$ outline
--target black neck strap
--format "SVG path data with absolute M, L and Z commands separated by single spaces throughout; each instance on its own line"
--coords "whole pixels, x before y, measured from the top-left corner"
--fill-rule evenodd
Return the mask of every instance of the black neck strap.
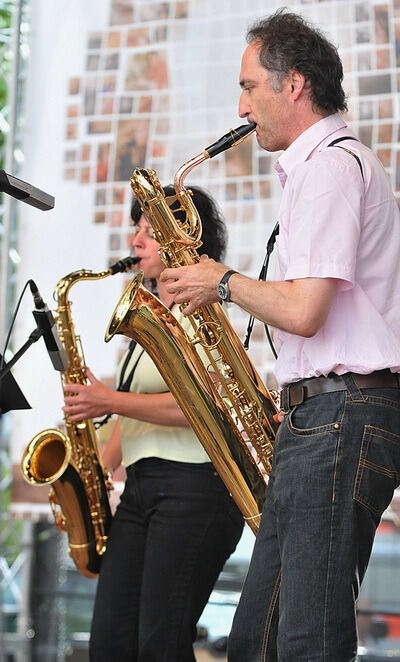
M 129 348 L 123 364 L 121 370 L 118 386 L 116 390 L 121 392 L 128 392 L 130 389 L 134 374 L 139 361 L 144 351 L 143 348 L 137 358 L 134 364 L 125 379 L 126 371 L 137 343 L 132 340 L 129 344 Z M 94 422 L 95 429 L 97 429 L 106 424 L 112 416 L 111 412 L 99 420 Z
M 364 175 L 362 166 L 360 158 L 352 151 L 349 149 L 341 145 L 338 145 L 338 143 L 347 140 L 354 140 L 358 142 L 360 141 L 355 137 L 351 136 L 344 136 L 346 137 L 341 137 L 334 140 L 330 143 L 327 147 L 337 146 L 353 156 L 356 160 L 357 161 L 360 168 L 361 174 L 363 180 L 364 182 Z

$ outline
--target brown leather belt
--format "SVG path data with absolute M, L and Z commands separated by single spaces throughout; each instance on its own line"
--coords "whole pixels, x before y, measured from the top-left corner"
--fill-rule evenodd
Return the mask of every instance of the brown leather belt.
M 281 392 L 281 409 L 286 412 L 292 407 L 300 404 L 308 398 L 319 394 L 345 390 L 347 387 L 341 376 L 332 373 L 326 377 L 323 376 L 310 378 L 292 383 L 284 387 Z M 392 373 L 389 369 L 385 369 L 368 374 L 358 374 L 350 372 L 345 374 L 351 376 L 358 387 L 362 389 L 375 388 L 400 388 L 399 373 Z

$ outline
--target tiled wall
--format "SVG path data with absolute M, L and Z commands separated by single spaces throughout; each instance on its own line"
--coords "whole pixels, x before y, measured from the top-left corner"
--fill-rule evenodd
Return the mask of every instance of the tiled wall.
M 169 183 L 179 166 L 242 121 L 237 116 L 238 76 L 246 29 L 254 19 L 273 11 L 282 4 L 273 0 L 194 0 L 157 2 L 153 0 L 111 0 L 109 27 L 101 31 L 87 34 L 85 62 L 80 73 L 69 79 L 66 101 L 64 177 L 93 188 L 93 223 L 108 224 L 110 261 L 126 254 L 130 196 L 129 179 L 135 166 L 155 168 L 163 184 Z M 400 0 L 384 2 L 343 0 L 309 1 L 286 2 L 286 6 L 310 18 L 338 45 L 345 69 L 345 89 L 349 97 L 349 123 L 362 140 L 376 150 L 400 197 L 399 97 L 400 79 Z M 280 190 L 271 166 L 276 157 L 260 150 L 252 137 L 240 147 L 200 166 L 187 181 L 204 186 L 213 194 L 225 213 L 230 237 L 227 264 L 251 276 L 257 276 L 263 259 L 264 248 L 278 209 Z M 251 353 L 265 377 L 274 365 L 265 340 L 263 326 L 258 324 L 254 330 Z M 248 318 L 232 305 L 231 317 L 242 338 Z

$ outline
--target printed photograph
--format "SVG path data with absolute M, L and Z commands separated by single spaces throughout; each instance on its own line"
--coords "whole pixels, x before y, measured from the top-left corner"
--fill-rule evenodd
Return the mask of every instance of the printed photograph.
M 152 3 L 145 4 L 144 3 L 140 9 L 140 19 L 145 22 L 145 21 L 160 20 L 169 18 L 170 6 L 169 2 L 157 2 L 159 3 L 153 1 Z
M 168 86 L 168 71 L 165 51 L 152 51 L 144 53 L 135 53 L 130 55 L 127 59 L 127 67 L 125 79 L 125 90 L 137 90 L 160 89 L 164 88 Z
M 132 97 L 122 97 L 120 98 L 119 107 L 119 112 L 122 113 L 126 113 L 128 114 L 132 113 L 133 107 L 133 103 L 134 101 Z
M 176 2 L 175 11 L 175 18 L 178 19 L 183 19 L 188 17 L 189 13 L 189 6 L 188 0 L 183 0 L 185 1 L 180 1 Z
M 362 97 L 364 95 L 385 94 L 389 94 L 391 91 L 391 78 L 390 74 L 377 74 L 375 75 L 363 76 L 359 76 L 358 80 L 359 86 L 359 93 Z
M 95 205 L 98 206 L 104 206 L 106 203 L 106 199 L 107 189 L 105 188 L 98 188 L 95 193 Z
M 78 127 L 77 123 L 73 123 L 69 122 L 68 124 L 67 122 L 66 133 L 66 139 L 69 140 L 76 140 L 78 135 Z
M 110 25 L 121 25 L 133 23 L 135 19 L 133 4 L 132 0 L 112 0 L 111 6 L 111 10 Z
M 69 79 L 68 86 L 68 94 L 71 95 L 75 95 L 79 93 L 80 89 L 80 78 L 78 77 L 74 77 Z
M 127 36 L 127 44 L 126 42 L 127 47 L 132 47 L 144 45 L 150 43 L 150 38 L 149 29 L 146 27 L 139 27 L 141 28 L 136 28 L 128 31 Z
M 119 31 L 110 31 L 107 37 L 107 47 L 110 48 L 119 48 L 121 45 L 121 32 Z
M 89 161 L 90 159 L 91 149 L 91 145 L 87 143 L 86 143 L 82 145 L 81 150 L 81 157 L 80 155 L 81 161 Z
M 387 5 L 380 5 L 375 7 L 374 11 L 375 17 L 375 40 L 377 44 L 384 44 L 389 42 L 389 24 L 388 9 Z
M 112 74 L 104 76 L 101 88 L 102 93 L 103 92 L 114 92 L 116 89 L 116 78 L 115 74 Z
M 79 114 L 79 106 L 76 104 L 75 104 L 67 107 L 67 117 L 70 118 L 74 118 L 78 116 Z
M 95 113 L 96 103 L 96 89 L 97 83 L 95 78 L 92 76 L 85 81 L 85 86 L 83 104 L 83 111 L 85 115 L 92 115 Z
M 135 167 L 140 167 L 145 164 L 146 150 L 148 140 L 149 120 L 141 119 L 120 120 L 118 123 L 114 178 L 115 181 L 129 181 L 132 173 Z
M 88 41 L 88 49 L 100 49 L 102 45 L 102 33 L 100 32 L 93 32 L 89 34 Z
M 99 134 L 110 133 L 111 131 L 111 121 L 107 121 L 95 120 L 97 121 L 92 121 L 88 122 L 88 133 L 91 134 Z
M 106 182 L 108 177 L 109 164 L 110 152 L 110 144 L 108 143 L 98 144 L 97 158 L 96 173 L 96 182 Z
M 125 199 L 125 188 L 123 187 L 114 187 L 112 193 L 112 203 L 116 205 L 121 205 L 124 203 Z
M 226 172 L 226 177 L 240 177 L 252 175 L 252 161 L 253 147 L 251 138 L 233 149 L 229 150 L 224 153 L 225 158 Z
M 104 63 L 104 69 L 107 70 L 114 70 L 118 69 L 119 65 L 119 53 L 117 52 L 113 52 L 115 53 L 110 53 L 105 56 Z

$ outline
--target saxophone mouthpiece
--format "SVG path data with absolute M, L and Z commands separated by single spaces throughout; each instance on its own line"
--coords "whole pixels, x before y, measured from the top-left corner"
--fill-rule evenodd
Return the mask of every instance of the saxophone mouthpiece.
M 230 148 L 239 144 L 256 129 L 256 125 L 254 122 L 246 124 L 240 126 L 235 129 L 231 129 L 228 133 L 224 135 L 218 140 L 203 151 L 207 153 L 209 158 L 211 158 Z
M 114 264 L 110 266 L 110 270 L 112 275 L 130 270 L 135 264 L 139 262 L 140 258 L 131 256 L 125 258 L 120 260 Z

